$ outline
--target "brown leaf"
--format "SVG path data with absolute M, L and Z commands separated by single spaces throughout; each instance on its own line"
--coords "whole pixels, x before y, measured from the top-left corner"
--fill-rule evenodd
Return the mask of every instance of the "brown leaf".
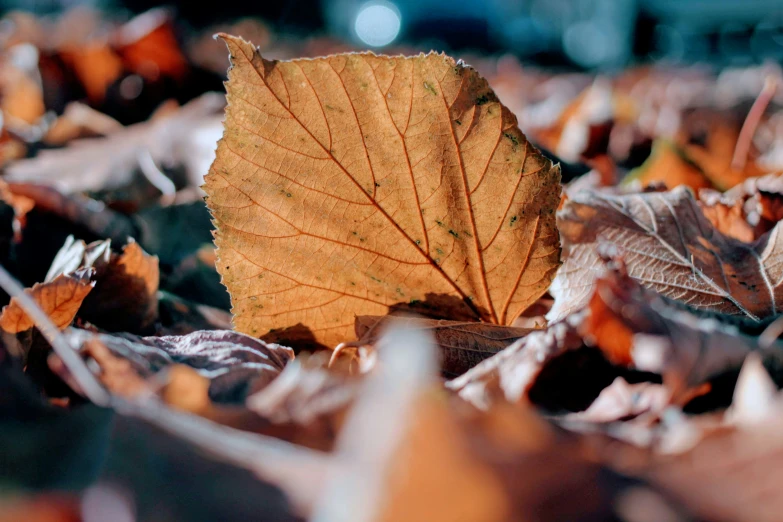
M 50 281 L 36 284 L 31 288 L 25 290 L 60 329 L 65 328 L 72 322 L 84 300 L 96 284 L 92 279 L 95 271 L 88 269 L 78 271 L 68 275 L 59 275 Z M 0 328 L 9 333 L 19 333 L 34 327 L 34 322 L 22 309 L 13 297 L 10 302 L 0 313 Z
M 80 313 L 81 317 L 107 330 L 117 331 L 142 332 L 152 326 L 158 315 L 158 301 L 157 294 L 160 276 L 158 258 L 147 254 L 131 238 L 121 254 L 112 253 L 110 240 L 98 241 L 88 245 L 70 235 L 54 260 L 45 280 L 50 280 L 60 274 L 70 273 L 79 268 L 91 267 L 95 269 L 95 290 L 85 300 Z
M 357 316 L 355 322 L 355 332 L 358 340 L 357 344 L 375 344 L 390 321 L 413 328 L 431 331 L 440 350 L 442 371 L 447 375 L 456 376 L 465 372 L 483 360 L 493 355 L 534 330 L 530 329 L 493 325 L 484 323 L 451 321 L 410 317 L 410 318 L 366 316 Z
M 188 70 L 188 63 L 183 55 L 176 38 L 171 12 L 157 7 L 139 15 L 121 27 L 118 31 L 113 41 L 114 47 L 129 70 L 142 76 L 151 81 L 157 81 L 163 76 L 178 80 L 182 80 Z
M 175 364 L 184 365 L 195 369 L 209 380 L 209 397 L 216 402 L 243 402 L 247 395 L 263 388 L 276 377 L 293 357 L 293 351 L 289 348 L 264 342 L 239 333 L 228 331 L 200 331 L 185 336 L 140 337 L 129 334 L 115 335 L 99 334 L 96 339 L 105 346 L 115 359 L 119 358 L 128 362 L 136 374 L 145 379 Z M 71 332 L 77 341 L 90 339 L 93 334 L 74 328 Z
M 599 348 L 609 360 L 616 364 L 662 375 L 674 400 L 690 399 L 698 386 L 717 376 L 732 370 L 738 370 L 749 353 L 762 350 L 758 338 L 743 335 L 713 319 L 701 318 L 668 305 L 658 296 L 646 290 L 626 274 L 622 266 L 609 269 L 598 279 L 588 307 L 589 312 L 578 328 L 585 342 Z M 777 344 L 771 351 L 779 350 Z
M 383 316 L 395 303 L 432 302 L 441 317 L 467 317 L 507 325 L 544 292 L 558 264 L 559 246 L 553 216 L 560 194 L 559 170 L 532 148 L 517 127 L 515 118 L 499 102 L 486 83 L 474 70 L 443 55 L 429 54 L 409 58 L 354 54 L 285 62 L 264 60 L 248 42 L 223 34 L 232 58 L 225 132 L 204 188 L 217 226 L 218 267 L 232 296 L 237 330 L 263 336 L 269 329 L 299 326 L 316 342 L 333 345 L 350 337 L 352 311 Z
M 703 191 L 700 195 L 700 204 L 706 217 L 724 234 L 746 242 L 752 242 L 771 230 L 783 217 L 783 177 L 779 174 L 770 174 L 765 176 L 749 178 L 739 185 L 723 194 L 713 191 Z
M 695 308 L 744 317 L 755 321 L 779 313 L 783 304 L 783 267 L 779 227 L 750 245 L 722 235 L 704 216 L 690 191 L 681 187 L 666 193 L 651 193 L 620 196 L 595 192 L 574 194 L 557 216 L 567 258 L 549 290 L 556 300 L 547 318 L 553 321 L 585 306 L 590 298 L 596 277 L 604 268 L 598 249 L 610 244 L 623 256 L 629 275 L 645 287 Z
M 198 151 L 193 151 L 198 131 L 209 126 L 217 119 L 216 113 L 223 107 L 224 102 L 220 96 L 214 93 L 207 93 L 184 106 L 174 113 L 153 121 L 136 124 L 115 132 L 106 137 L 74 140 L 66 148 L 42 151 L 36 157 L 16 162 L 9 166 L 5 178 L 8 182 L 27 183 L 36 183 L 53 186 L 65 195 L 81 192 L 115 190 L 130 184 L 138 170 L 147 168 L 148 182 L 163 190 L 173 183 L 169 180 L 156 180 L 161 174 L 149 170 L 149 161 L 159 168 L 166 166 L 195 166 L 187 156 L 192 153 L 198 157 Z
M 462 375 L 446 383 L 447 388 L 458 393 L 462 398 L 482 409 L 488 409 L 500 398 L 516 403 L 525 397 L 544 367 L 552 360 L 565 352 L 578 349 L 584 345 L 574 325 L 566 321 L 553 325 L 545 331 L 535 331 L 520 339 L 498 353 L 475 366 Z
M 668 141 L 660 140 L 655 142 L 650 155 L 642 165 L 630 172 L 622 183 L 626 184 L 633 181 L 638 182 L 644 187 L 660 183 L 671 189 L 684 185 L 696 190 L 714 187 L 713 185 L 703 172 L 685 153 L 682 149 Z
M 682 405 L 706 391 L 702 385 L 719 376 L 738 370 L 749 353 L 758 352 L 778 361 L 780 346 L 763 347 L 757 338 L 739 334 L 735 328 L 724 326 L 712 319 L 701 318 L 667 304 L 658 296 L 646 290 L 622 271 L 621 267 L 607 268 L 596 282 L 588 307 L 541 332 L 533 332 L 461 376 L 447 383 L 447 387 L 478 407 L 486 408 L 497 402 L 498 396 L 514 402 L 527 398 L 550 409 L 567 409 L 577 411 L 584 408 L 618 377 L 632 384 L 651 379 L 650 373 L 663 376 L 667 406 L 671 401 Z M 659 390 L 648 390 L 650 401 L 656 403 L 655 413 L 661 413 Z M 627 401 L 628 414 L 639 410 L 640 404 Z M 591 356 L 588 346 L 597 348 L 605 360 Z M 574 400 L 577 395 L 590 400 L 580 408 L 580 401 Z

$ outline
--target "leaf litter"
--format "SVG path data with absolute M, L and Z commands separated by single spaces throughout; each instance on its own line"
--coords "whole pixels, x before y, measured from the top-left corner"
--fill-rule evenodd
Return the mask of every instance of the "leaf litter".
M 475 55 L 466 63 L 435 52 L 408 57 L 342 53 L 336 42 L 273 38 L 265 25 L 244 20 L 227 28 L 257 38 L 256 45 L 223 32 L 220 43 L 199 37 L 182 46 L 170 13 L 157 8 L 124 24 L 112 24 L 91 10 L 76 10 L 55 21 L 13 13 L 0 62 L 3 126 L 0 136 L 0 284 L 8 296 L 0 317 L 0 423 L 3 427 L 1 519 L 94 520 L 96 505 L 112 504 L 115 516 L 139 520 L 777 520 L 779 508 L 775 491 L 783 377 L 779 233 L 783 134 L 779 69 L 765 67 L 721 71 L 651 67 L 595 78 L 522 68 L 512 60 Z M 219 83 L 228 65 L 227 106 Z

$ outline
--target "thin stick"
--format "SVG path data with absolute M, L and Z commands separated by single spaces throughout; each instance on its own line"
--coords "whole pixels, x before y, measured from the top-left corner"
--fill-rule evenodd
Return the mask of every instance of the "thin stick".
M 777 88 L 777 79 L 769 75 L 765 80 L 763 87 L 748 113 L 739 134 L 735 148 L 731 164 L 731 168 L 735 170 L 743 170 L 747 163 L 747 159 L 753 137 L 763 115 L 776 92 Z
M 79 346 L 73 346 L 67 337 L 63 335 L 46 314 L 1 264 L 0 267 L 0 287 L 13 298 L 14 298 L 25 313 L 30 316 L 41 333 L 49 343 L 85 394 L 93 403 L 103 406 L 108 406 L 110 399 L 109 395 L 86 365 L 83 360 L 77 352 Z

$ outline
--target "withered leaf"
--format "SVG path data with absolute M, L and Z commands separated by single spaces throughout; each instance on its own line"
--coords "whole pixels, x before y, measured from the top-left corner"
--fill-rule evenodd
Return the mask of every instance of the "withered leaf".
M 261 341 L 237 332 L 227 331 L 201 331 L 182 336 L 140 337 L 129 334 L 116 335 L 100 334 L 96 337 L 113 355 L 128 361 L 138 375 L 147 378 L 173 364 L 181 364 L 194 368 L 210 380 L 209 395 L 212 400 L 219 402 L 242 402 L 247 395 L 262 388 L 278 375 L 294 355 L 290 348 Z M 73 328 L 70 333 L 77 339 L 86 340 L 92 338 L 93 334 Z
M 95 269 L 95 289 L 90 296 L 85 299 L 83 307 L 79 313 L 81 317 L 107 330 L 114 331 L 142 332 L 150 327 L 158 315 L 158 301 L 157 294 L 160 276 L 158 258 L 147 254 L 136 242 L 130 239 L 120 255 L 110 250 L 111 240 L 98 241 L 88 245 L 69 236 L 53 263 L 47 276 L 47 281 L 62 273 L 69 273 L 78 268 L 91 267 Z
M 702 191 L 699 195 L 699 202 L 706 216 L 718 230 L 727 235 L 746 242 L 751 242 L 771 230 L 783 217 L 783 177 L 779 174 L 770 174 L 762 177 L 748 178 L 741 184 L 722 194 L 715 191 Z
M 66 275 L 59 275 L 50 281 L 36 284 L 31 288 L 25 290 L 59 328 L 65 328 L 72 322 L 83 301 L 93 288 L 95 284 L 92 278 L 95 272 L 91 269 L 85 269 Z M 0 312 L 0 328 L 9 333 L 19 333 L 34 327 L 34 322 L 22 309 L 13 297 L 10 303 Z
M 188 103 L 173 113 L 152 121 L 136 124 L 117 131 L 106 137 L 73 140 L 66 148 L 42 151 L 36 157 L 16 162 L 8 167 L 5 179 L 10 182 L 38 183 L 53 186 L 66 195 L 86 191 L 114 190 L 130 184 L 137 170 L 146 168 L 149 161 L 159 168 L 170 166 L 192 166 L 188 155 L 198 130 L 211 124 L 224 103 L 220 96 L 214 93 L 208 93 Z M 200 156 L 197 150 L 193 156 Z
M 780 344 L 765 348 L 757 338 L 740 334 L 736 328 L 724 325 L 715 320 L 696 316 L 665 302 L 658 296 L 642 287 L 622 271 L 622 266 L 609 266 L 597 280 L 587 307 L 550 326 L 546 331 L 533 332 L 459 377 L 447 383 L 447 387 L 481 408 L 488 408 L 499 395 L 510 401 L 518 401 L 526 397 L 536 402 L 542 401 L 557 406 L 557 394 L 566 399 L 572 393 L 588 396 L 608 386 L 619 376 L 631 383 L 651 380 L 653 374 L 662 376 L 667 390 L 650 390 L 650 399 L 656 402 L 655 412 L 662 412 L 661 399 L 683 404 L 700 393 L 700 386 L 714 378 L 739 369 L 748 354 L 758 352 L 773 359 L 779 359 Z M 577 356 L 589 354 L 587 347 L 597 348 L 611 367 L 602 366 L 593 358 Z M 627 403 L 629 414 L 640 405 Z M 565 385 L 554 393 L 558 381 Z M 564 406 L 579 402 L 569 400 Z M 571 374 L 571 382 L 564 382 Z
M 595 279 L 603 268 L 599 249 L 611 244 L 623 256 L 629 275 L 645 287 L 695 308 L 744 317 L 755 321 L 779 313 L 783 306 L 783 248 L 779 226 L 755 242 L 747 244 L 722 235 L 705 217 L 691 192 L 683 186 L 669 192 L 623 195 L 589 192 L 573 195 L 558 214 L 558 223 L 563 240 L 566 259 L 549 291 L 555 298 L 555 304 L 546 318 L 556 320 L 586 306 L 592 291 Z
M 355 323 L 355 331 L 358 343 L 375 344 L 389 321 L 393 319 L 395 324 L 404 325 L 410 328 L 423 329 L 431 332 L 441 353 L 441 368 L 445 374 L 453 376 L 460 375 L 485 359 L 493 355 L 534 330 L 526 328 L 519 328 L 472 322 L 464 322 L 419 318 L 405 318 L 390 316 L 379 317 L 373 316 L 357 316 Z
M 444 317 L 509 324 L 545 291 L 558 265 L 559 247 L 553 212 L 560 198 L 559 169 L 539 154 L 518 130 L 515 117 L 501 105 L 485 81 L 471 68 L 435 53 L 408 58 L 346 53 L 312 60 L 268 61 L 243 39 L 224 35 L 231 57 L 225 132 L 204 187 L 217 228 L 218 268 L 231 294 L 237 330 L 260 336 L 270 330 L 300 325 L 301 336 L 329 346 L 350 338 L 354 313 L 384 315 L 395 303 L 428 302 Z

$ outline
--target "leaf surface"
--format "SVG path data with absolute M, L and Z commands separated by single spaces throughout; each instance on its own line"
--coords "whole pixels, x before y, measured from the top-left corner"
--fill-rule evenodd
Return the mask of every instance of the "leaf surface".
M 255 335 L 299 325 L 313 341 L 333 345 L 350 337 L 354 313 L 383 316 L 394 304 L 424 302 L 444 317 L 509 324 L 545 291 L 558 265 L 559 243 L 553 215 L 560 196 L 559 170 L 532 148 L 516 125 L 516 120 L 474 70 L 436 53 L 408 58 L 376 56 L 370 53 L 283 62 L 265 60 L 246 41 L 223 34 L 232 58 L 224 135 L 204 187 L 217 228 L 218 268 L 231 295 L 237 330 Z
M 587 305 L 596 277 L 604 266 L 598 248 L 613 244 L 623 257 L 630 276 L 645 287 L 695 308 L 757 320 L 779 313 L 783 308 L 783 245 L 779 226 L 750 245 L 723 235 L 707 220 L 690 191 L 682 187 L 667 193 L 648 193 L 617 196 L 603 193 L 589 192 L 573 195 L 559 214 L 558 221 L 566 252 L 566 259 L 550 290 L 556 303 L 547 317 L 551 320 L 559 319 Z
M 62 274 L 50 281 L 36 284 L 31 288 L 25 290 L 59 328 L 65 328 L 72 322 L 83 301 L 93 288 L 95 284 L 92 278 L 95 272 L 91 269 L 84 269 L 68 275 Z M 9 333 L 19 333 L 34 327 L 34 322 L 23 310 L 14 297 L 10 302 L 0 313 L 0 328 Z
M 375 344 L 391 319 L 410 328 L 428 330 L 433 334 L 441 355 L 441 368 L 444 373 L 455 376 L 463 373 L 482 361 L 507 347 L 520 338 L 534 331 L 533 329 L 502 326 L 473 322 L 464 322 L 419 318 L 402 318 L 391 316 L 378 317 L 372 316 L 357 316 L 355 326 L 357 339 L 363 343 Z

